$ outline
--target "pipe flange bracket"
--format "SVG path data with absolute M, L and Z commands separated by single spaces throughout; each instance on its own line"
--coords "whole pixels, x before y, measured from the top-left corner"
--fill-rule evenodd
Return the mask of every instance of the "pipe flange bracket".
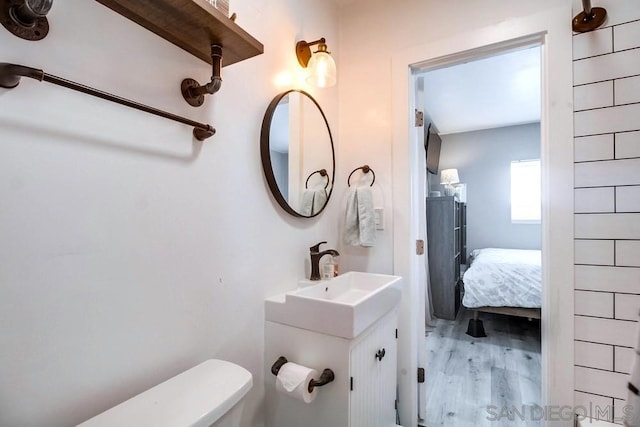
M 607 17 L 607 13 L 604 8 L 596 7 L 592 7 L 590 15 L 588 15 L 583 11 L 573 18 L 572 25 L 573 31 L 581 33 L 592 31 L 596 29 L 602 25 L 605 21 Z
M 0 0 L 0 21 L 5 28 L 13 34 L 25 40 L 36 41 L 40 40 L 46 37 L 49 31 L 49 24 L 47 18 L 43 17 L 36 19 L 33 26 L 27 27 L 19 24 L 11 15 L 11 9 L 23 3 L 19 0 Z
M 187 103 L 194 107 L 198 107 L 204 104 L 205 99 L 204 95 L 193 95 L 190 89 L 195 89 L 201 86 L 195 79 L 187 78 L 182 81 L 181 86 L 181 91 L 183 96 Z

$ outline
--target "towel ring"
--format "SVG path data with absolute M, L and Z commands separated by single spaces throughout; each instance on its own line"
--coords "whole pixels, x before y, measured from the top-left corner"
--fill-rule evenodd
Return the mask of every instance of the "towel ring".
M 311 173 L 306 180 L 305 185 L 305 189 L 309 188 L 308 187 L 308 183 L 310 179 L 313 175 L 317 173 L 321 175 L 320 176 L 326 177 L 327 181 L 324 188 L 326 190 L 329 184 L 329 178 L 326 169 L 321 169 Z
M 372 182 L 371 182 L 370 186 L 374 186 L 373 185 L 375 181 L 375 172 L 368 166 L 370 165 L 364 165 L 362 166 L 357 168 L 352 171 L 349 176 L 347 182 L 348 180 L 348 185 L 350 188 L 350 179 L 353 174 L 358 170 L 362 170 L 364 174 L 366 174 L 370 172 L 373 176 Z

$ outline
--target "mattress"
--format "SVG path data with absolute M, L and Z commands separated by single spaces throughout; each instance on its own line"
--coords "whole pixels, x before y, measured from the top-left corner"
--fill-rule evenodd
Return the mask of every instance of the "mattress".
M 491 307 L 511 307 L 540 308 L 542 300 L 541 251 L 533 250 L 486 248 L 472 251 L 471 255 L 472 261 L 470 267 L 463 275 L 464 291 L 463 305 L 468 308 Z

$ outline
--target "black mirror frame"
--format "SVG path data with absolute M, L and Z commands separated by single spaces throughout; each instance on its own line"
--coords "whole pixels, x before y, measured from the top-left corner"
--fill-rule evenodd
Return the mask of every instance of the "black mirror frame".
M 261 159 L 264 174 L 272 194 L 280 206 L 288 213 L 296 217 L 305 218 L 312 218 L 320 214 L 326 207 L 333 191 L 335 180 L 335 150 L 331 130 L 324 112 L 316 100 L 308 93 L 302 90 L 292 89 L 279 94 L 272 100 L 267 109 L 262 124 L 260 142 Z M 272 119 L 276 108 L 282 99 L 292 92 L 300 93 L 310 99 L 317 107 L 325 123 L 329 136 L 331 146 L 332 160 L 331 189 L 327 195 L 327 200 L 323 207 L 316 213 L 310 216 L 302 215 L 290 206 L 278 187 L 273 170 L 271 161 L 269 141 L 271 125 Z

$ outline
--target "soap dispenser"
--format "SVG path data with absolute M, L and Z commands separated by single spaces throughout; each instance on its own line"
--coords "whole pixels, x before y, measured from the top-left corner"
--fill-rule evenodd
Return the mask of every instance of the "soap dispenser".
M 322 278 L 326 280 L 327 279 L 335 278 L 338 274 L 338 267 L 337 256 L 330 255 L 328 261 L 323 265 L 322 274 Z

